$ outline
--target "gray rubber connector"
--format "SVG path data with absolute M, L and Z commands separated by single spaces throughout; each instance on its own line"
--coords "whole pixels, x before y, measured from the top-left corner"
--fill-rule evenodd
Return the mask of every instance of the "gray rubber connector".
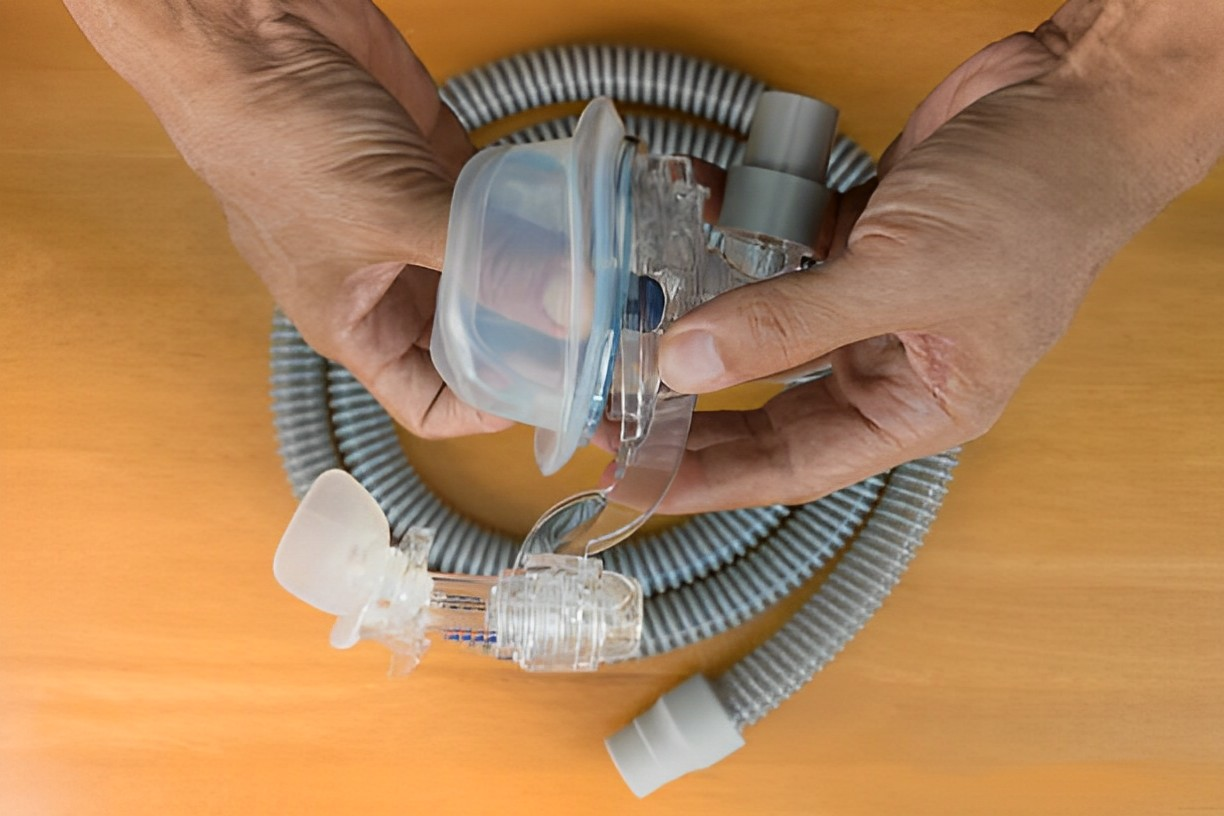
M 704 675 L 697 674 L 660 698 L 653 706 L 604 742 L 619 772 L 635 795 L 644 797 L 663 785 L 690 772 L 711 766 L 743 746 L 745 740 Z
M 826 183 L 826 170 L 836 134 L 838 110 L 817 99 L 784 92 L 771 91 L 761 94 L 752 122 L 742 164 L 729 168 L 718 227 L 779 237 L 809 247 L 816 246 L 823 214 L 830 196 Z

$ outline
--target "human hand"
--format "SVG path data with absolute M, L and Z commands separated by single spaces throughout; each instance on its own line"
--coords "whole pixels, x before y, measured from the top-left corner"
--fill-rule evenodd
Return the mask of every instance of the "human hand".
M 496 430 L 512 424 L 460 403 L 434 369 L 428 349 L 453 181 L 473 150 L 462 127 L 439 98 L 433 81 L 389 21 L 368 0 L 345 0 L 336 4 L 223 0 L 154 4 L 68 0 L 70 10 L 104 57 L 144 95 L 190 165 L 210 185 L 224 209 L 234 244 L 313 348 L 346 366 L 402 425 L 420 436 L 437 437 Z
M 1090 60 L 1105 38 L 1091 27 L 1102 4 L 1071 4 L 1033 35 L 1017 35 L 985 49 L 949 77 L 921 105 L 881 162 L 878 186 L 844 197 L 837 230 L 843 250 L 822 268 L 776 278 L 725 294 L 682 318 L 664 336 L 661 354 L 662 378 L 678 392 L 704 393 L 765 376 L 830 363 L 830 376 L 784 392 L 756 411 L 696 414 L 685 459 L 660 512 L 683 513 L 762 504 L 804 502 L 913 458 L 934 453 L 978 436 L 992 426 L 1023 376 L 1064 331 L 1099 268 L 1174 196 L 1201 177 L 1221 153 L 1211 116 L 1193 116 L 1185 95 L 1142 76 L 1151 66 L 1108 58 L 1101 67 Z M 1111 34 L 1119 40 L 1119 22 L 1115 14 Z

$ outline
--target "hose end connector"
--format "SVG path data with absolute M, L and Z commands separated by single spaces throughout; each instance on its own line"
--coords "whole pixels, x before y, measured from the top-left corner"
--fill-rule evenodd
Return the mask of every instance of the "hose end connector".
M 660 787 L 690 772 L 712 766 L 744 745 L 743 737 L 704 676 L 697 674 L 661 697 L 655 704 L 625 727 L 605 740 L 605 744 L 620 774 L 636 796 L 644 797 Z

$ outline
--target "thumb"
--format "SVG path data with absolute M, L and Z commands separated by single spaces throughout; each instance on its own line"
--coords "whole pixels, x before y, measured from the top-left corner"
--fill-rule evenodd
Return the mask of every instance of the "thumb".
M 891 290 L 899 288 L 898 276 L 880 276 L 878 266 L 869 272 L 867 256 L 847 251 L 835 260 L 815 269 L 791 273 L 727 292 L 682 317 L 663 335 L 660 352 L 661 375 L 665 383 L 679 393 L 706 393 L 796 368 L 852 342 L 908 328 L 901 324 L 905 292 Z

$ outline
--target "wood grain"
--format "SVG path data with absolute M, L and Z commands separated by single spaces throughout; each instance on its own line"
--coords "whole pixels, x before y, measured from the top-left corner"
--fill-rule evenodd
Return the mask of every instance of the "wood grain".
M 266 384 L 270 300 L 230 247 L 210 193 L 186 169 L 141 101 L 94 55 L 57 3 L 9 0 L 0 9 L 0 545 L 0 814 L 518 813 L 1157 814 L 1224 812 L 1224 321 L 1224 171 L 1179 200 L 1114 261 L 1088 299 L 1071 333 L 1031 375 L 996 430 L 968 448 L 945 508 L 910 574 L 862 636 L 806 689 L 747 735 L 748 746 L 723 763 L 637 802 L 617 778 L 600 741 L 690 672 L 723 668 L 778 624 L 780 613 L 680 653 L 583 677 L 533 676 L 439 645 L 414 677 L 389 681 L 380 649 L 329 650 L 324 618 L 282 593 L 270 576 L 271 552 L 294 506 L 274 451 Z M 983 43 L 1039 22 L 1055 3 L 713 1 L 465 3 L 424 0 L 385 5 L 439 78 L 523 48 L 585 39 L 663 46 L 723 60 L 791 89 L 821 94 L 842 107 L 848 132 L 878 153 L 928 88 Z M 431 445 L 423 455 L 440 475 L 521 441 Z M 510 513 L 497 496 L 525 489 L 506 480 L 488 487 L 487 512 Z M 547 501 L 552 485 L 530 487 L 531 501 Z

